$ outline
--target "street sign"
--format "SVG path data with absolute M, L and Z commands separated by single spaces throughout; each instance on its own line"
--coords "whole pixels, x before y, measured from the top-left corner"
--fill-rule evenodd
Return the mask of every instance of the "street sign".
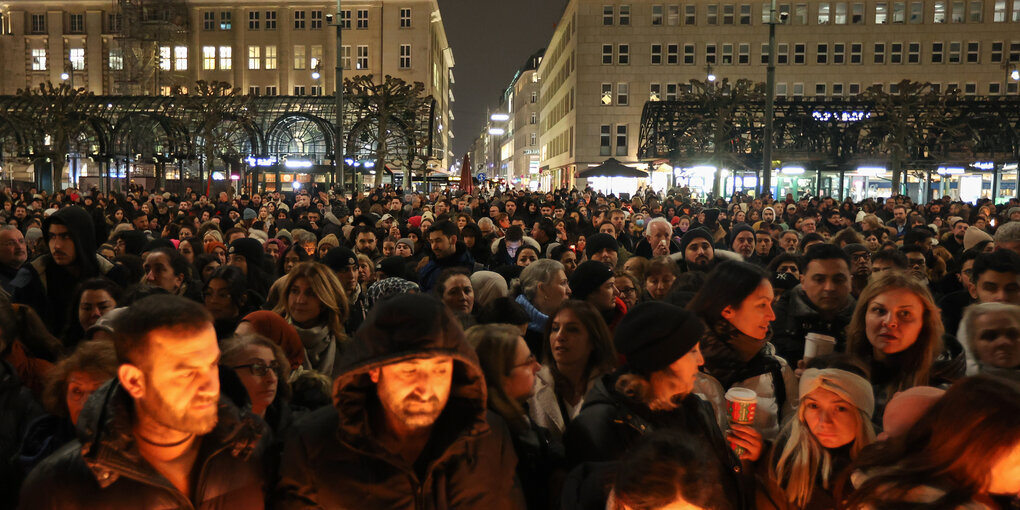
M 481 172 L 475 175 L 479 182 L 481 182 L 487 180 L 487 175 L 483 172 Z

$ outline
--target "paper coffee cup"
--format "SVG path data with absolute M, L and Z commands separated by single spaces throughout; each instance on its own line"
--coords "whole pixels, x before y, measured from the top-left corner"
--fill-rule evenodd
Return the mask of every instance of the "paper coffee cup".
M 834 351 L 836 343 L 836 339 L 830 336 L 817 333 L 807 333 L 805 340 L 805 345 L 803 358 L 805 361 L 815 357 L 827 355 Z
M 725 397 L 727 404 L 727 412 L 729 421 L 733 423 L 749 425 L 753 423 L 757 404 L 757 393 L 750 389 L 734 387 L 726 392 Z

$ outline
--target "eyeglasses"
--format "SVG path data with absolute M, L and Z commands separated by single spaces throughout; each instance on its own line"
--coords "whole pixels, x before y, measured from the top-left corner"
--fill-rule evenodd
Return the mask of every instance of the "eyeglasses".
M 527 367 L 531 366 L 537 362 L 537 358 L 533 354 L 529 354 L 529 355 L 523 363 L 517 364 L 512 368 Z
M 872 259 L 870 253 L 864 252 L 860 252 L 862 253 L 855 253 L 851 256 L 852 260 L 856 261 L 857 260 L 868 260 Z
M 637 289 L 634 287 L 621 287 L 617 286 L 617 290 L 623 295 L 627 295 L 631 294 L 636 293 Z
M 244 368 L 248 368 L 252 374 L 257 377 L 265 377 L 270 369 L 275 374 L 279 373 L 281 366 L 278 361 L 274 360 L 268 364 L 262 361 L 258 361 L 254 363 L 243 365 L 234 366 L 233 369 L 238 370 Z

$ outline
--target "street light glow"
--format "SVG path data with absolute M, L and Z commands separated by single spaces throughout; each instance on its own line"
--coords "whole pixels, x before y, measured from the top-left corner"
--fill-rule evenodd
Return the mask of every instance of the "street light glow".
M 504 122 L 510 119 L 509 114 L 505 113 L 494 113 L 490 115 L 490 120 L 497 122 Z
M 318 71 L 314 71 L 311 75 L 311 77 L 315 80 L 321 79 L 320 78 L 321 76 L 319 72 Z
M 1010 75 L 1012 79 L 1016 81 L 1020 81 L 1020 69 L 1014 69 L 1011 73 Z
M 495 136 L 501 136 L 505 134 L 505 130 L 503 128 L 493 127 L 488 129 L 488 134 Z
M 65 72 L 62 72 L 60 76 L 61 80 L 65 80 L 65 81 L 69 79 L 69 73 Z
M 716 76 L 713 74 L 708 74 L 707 78 L 709 82 L 713 82 L 716 80 Z

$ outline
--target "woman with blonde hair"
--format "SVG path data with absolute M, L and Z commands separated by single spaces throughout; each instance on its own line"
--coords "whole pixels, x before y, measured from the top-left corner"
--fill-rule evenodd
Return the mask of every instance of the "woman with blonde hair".
M 348 314 L 348 305 L 346 294 L 334 272 L 324 265 L 316 262 L 302 262 L 294 267 L 283 280 L 282 293 L 273 311 L 288 320 L 296 329 L 304 347 L 306 360 L 305 366 L 332 377 L 338 375 L 340 367 L 338 361 L 344 344 L 347 340 L 343 326 Z
M 940 317 L 940 313 L 927 286 L 907 272 L 894 271 L 883 271 L 873 278 L 861 293 L 847 331 L 847 353 L 857 358 L 869 367 L 876 400 L 876 416 L 881 416 L 886 402 L 894 393 L 913 387 L 948 381 L 963 374 L 962 360 L 941 364 L 936 370 L 935 361 L 943 351 L 942 335 L 944 330 Z
M 767 471 L 763 477 L 766 491 L 759 493 L 758 509 L 830 509 L 836 507 L 837 485 L 847 479 L 842 475 L 863 448 L 875 441 L 876 436 L 871 421 L 874 410 L 874 395 L 870 384 L 857 367 L 845 366 L 841 368 L 808 368 L 800 379 L 800 404 L 794 417 L 787 422 L 773 447 L 767 464 L 759 466 L 759 471 Z

